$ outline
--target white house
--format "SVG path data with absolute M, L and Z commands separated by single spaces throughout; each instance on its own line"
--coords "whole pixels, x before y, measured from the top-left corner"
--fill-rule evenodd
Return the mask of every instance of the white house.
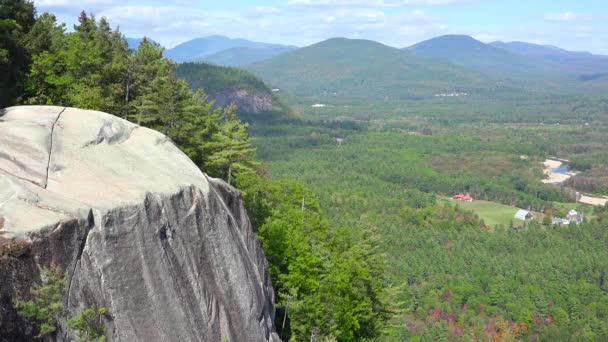
M 568 225 L 570 222 L 570 220 L 563 218 L 556 217 L 552 218 L 552 224 L 555 225 Z
M 530 212 L 526 210 L 521 209 L 517 211 L 517 212 L 514 216 L 514 218 L 520 220 L 524 221 L 529 220 L 533 218 L 533 216 Z

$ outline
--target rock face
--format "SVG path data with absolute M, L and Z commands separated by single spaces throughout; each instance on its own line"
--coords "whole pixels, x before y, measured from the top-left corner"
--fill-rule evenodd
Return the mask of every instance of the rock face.
M 278 110 L 273 103 L 272 96 L 268 94 L 250 94 L 250 92 L 244 89 L 228 89 L 209 94 L 209 100 L 214 101 L 214 107 L 219 108 L 223 108 L 233 103 L 237 105 L 239 112 L 251 114 L 256 114 Z
M 85 307 L 95 305 L 109 308 L 104 320 L 108 341 L 280 341 L 273 328 L 274 299 L 265 259 L 237 191 L 221 181 L 207 177 L 163 135 L 104 113 L 59 107 L 13 107 L 0 112 L 0 239 L 15 238 L 26 241 L 26 247 L 18 254 L 0 256 L 0 341 L 28 341 L 37 332 L 30 323 L 19 318 L 11 304 L 13 298 L 27 295 L 32 284 L 40 279 L 40 269 L 52 264 L 60 266 L 66 274 L 66 306 L 72 314 Z M 67 341 L 75 338 L 61 318 L 54 340 Z

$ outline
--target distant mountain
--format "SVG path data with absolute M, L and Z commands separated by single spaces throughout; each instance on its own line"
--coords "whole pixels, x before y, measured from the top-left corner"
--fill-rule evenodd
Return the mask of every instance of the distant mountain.
M 234 39 L 218 35 L 217 35 L 194 39 L 178 45 L 171 49 L 166 50 L 165 56 L 172 59 L 177 63 L 202 60 L 207 56 L 229 49 L 236 48 L 274 48 L 272 49 L 290 48 L 286 46 L 277 44 L 271 44 L 251 41 L 243 39 Z
M 404 49 L 419 56 L 430 57 L 446 61 L 481 72 L 497 80 L 508 86 L 525 88 L 538 91 L 559 91 L 572 92 L 605 91 L 608 81 L 608 56 L 597 56 L 584 52 L 572 52 L 552 46 L 545 46 L 519 42 L 506 43 L 500 42 L 486 44 L 464 35 L 446 35 L 424 41 Z
M 540 45 L 522 42 L 493 42 L 489 45 L 502 49 L 511 53 L 535 59 L 539 61 L 558 65 L 560 70 L 570 73 L 581 74 L 602 74 L 608 72 L 608 56 L 594 55 L 588 52 L 584 52 L 570 51 L 553 46 L 545 45 Z
M 292 115 L 291 110 L 285 106 L 270 88 L 261 80 L 246 70 L 230 67 L 224 67 L 203 63 L 184 63 L 177 66 L 176 75 L 180 78 L 185 79 L 192 88 L 204 90 L 210 100 L 214 102 L 214 107 L 219 108 L 225 107 L 234 102 L 237 106 L 237 112 L 240 117 L 248 121 L 254 121 L 284 119 Z
M 587 52 L 573 52 L 553 46 L 549 45 L 541 45 L 517 41 L 513 42 L 508 42 L 497 41 L 488 44 L 490 45 L 514 53 L 527 56 L 537 57 L 566 56 L 572 54 L 577 54 L 592 55 Z
M 238 47 L 227 49 L 204 57 L 200 60 L 210 63 L 222 66 L 232 66 L 236 67 L 261 61 L 268 59 L 283 53 L 291 51 L 296 49 L 296 47 L 288 46 L 268 46 L 266 47 L 258 47 L 254 48 L 248 47 Z
M 469 36 L 463 35 L 445 35 L 421 42 L 403 49 L 419 56 L 431 57 L 445 60 L 455 64 L 476 70 L 496 75 L 499 74 L 512 76 L 522 74 L 527 76 L 532 75 L 544 74 L 550 71 L 550 66 L 498 47 L 483 43 Z
M 288 91 L 294 95 L 311 97 L 330 96 L 348 98 L 367 98 L 386 99 L 409 98 L 432 96 L 438 93 L 467 92 L 475 92 L 494 87 L 493 83 L 485 76 L 448 63 L 416 56 L 410 53 L 372 41 L 340 38 L 334 38 L 313 45 L 279 55 L 268 60 L 246 66 L 246 68 L 259 76 L 269 84 Z

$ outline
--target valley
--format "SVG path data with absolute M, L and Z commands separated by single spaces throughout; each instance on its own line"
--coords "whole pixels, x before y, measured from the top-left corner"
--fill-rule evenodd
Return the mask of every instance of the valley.
M 306 0 L 226 10 L 226 4 L 146 6 L 117 7 L 113 1 L 97 1 L 89 6 L 104 10 L 100 16 L 78 10 L 72 22 L 62 23 L 69 4 L 18 0 L 0 3 L 0 98 L 0 341 L 292 341 L 328 342 L 459 341 L 608 341 L 608 56 L 562 49 L 528 35 L 530 43 L 481 33 L 458 34 L 449 21 L 426 27 L 436 8 L 458 11 L 452 1 L 375 2 Z M 593 22 L 598 18 L 571 13 L 544 13 L 547 26 L 560 27 L 570 20 Z M 483 24 L 500 20 L 497 5 Z M 244 38 L 227 37 L 217 32 L 247 34 Z M 485 2 L 464 2 L 457 6 L 486 6 Z M 308 15 L 311 23 L 305 25 L 297 18 Z M 335 25 L 351 27 L 347 30 L 328 30 Z
M 557 75 L 546 69 L 530 73 L 540 61 L 488 45 L 489 55 L 468 56 L 469 46 L 460 47 L 463 61 L 458 68 L 446 60 L 420 59 L 368 41 L 333 39 L 244 67 L 264 80 L 270 88 L 281 89 L 275 95 L 296 114 L 288 119 L 250 120 L 258 157 L 265 162 L 272 179 L 295 179 L 314 190 L 334 229 L 345 227 L 360 236 L 375 234 L 387 265 L 387 297 L 392 314 L 382 340 L 481 340 L 502 335 L 527 340 L 556 338 L 574 334 L 603 334 L 602 329 L 587 331 L 582 322 L 604 316 L 596 307 L 608 304 L 608 297 L 597 282 L 605 268 L 594 262 L 608 258 L 602 247 L 606 213 L 603 184 L 604 152 L 608 147 L 605 132 L 608 127 L 608 97 L 594 91 L 579 95 L 589 84 L 577 84 L 568 73 Z M 556 218 L 564 218 L 572 211 L 585 218 L 582 225 L 552 225 Z M 591 246 L 592 260 L 576 257 L 577 246 Z M 455 57 L 452 37 L 446 37 L 447 45 L 438 50 Z M 524 222 L 514 217 L 520 209 L 529 210 L 533 218 Z M 580 285 L 593 292 L 593 302 L 577 294 Z M 415 68 L 449 68 L 451 72 L 411 72 Z M 470 195 L 474 201 L 455 201 L 449 198 L 458 192 Z M 555 158 L 569 161 L 570 172 L 551 171 L 562 166 Z M 471 44 L 484 45 L 469 38 L 457 38 Z M 474 61 L 485 60 L 494 64 L 483 67 Z M 579 190 L 580 176 L 584 176 L 585 190 Z M 505 74 L 519 77 L 502 83 Z M 573 316 L 574 309 L 589 316 Z
M 597 107 L 595 115 L 590 112 L 551 111 L 539 104 L 520 114 L 523 122 L 513 122 L 513 116 L 503 111 L 515 111 L 520 105 L 508 101 L 483 104 L 485 122 L 481 120 L 476 103 L 453 99 L 446 101 L 404 101 L 401 105 L 376 102 L 317 108 L 295 104 L 306 120 L 299 124 L 253 124 L 251 132 L 255 136 L 258 155 L 268 165 L 273 178 L 294 178 L 314 189 L 334 225 L 362 232 L 371 230 L 377 233 L 387 260 L 392 287 L 401 288 L 391 300 L 395 314 L 387 333 L 387 340 L 436 339 L 446 335 L 455 340 L 463 334 L 479 341 L 493 316 L 519 328 L 509 328 L 511 336 L 522 336 L 521 326 L 531 332 L 522 335 L 563 336 L 577 323 L 556 326 L 534 325 L 535 316 L 554 318 L 571 309 L 571 298 L 579 298 L 573 291 L 581 284 L 592 289 L 602 266 L 580 264 L 570 243 L 590 245 L 599 261 L 608 257 L 589 237 L 605 241 L 604 225 L 596 222 L 605 209 L 588 204 L 603 204 L 580 198 L 578 204 L 570 185 L 545 185 L 543 161 L 557 153 L 563 158 L 585 159 L 588 154 L 579 148 L 581 144 L 607 148 L 603 133 L 607 123 L 602 113 L 607 107 Z M 546 225 L 554 217 L 565 217 L 565 212 L 573 209 L 595 222 L 575 227 Z M 531 210 L 535 219 L 526 222 L 515 219 L 514 214 L 521 208 Z M 469 193 L 476 199 L 472 203 L 444 199 L 456 193 Z M 571 273 L 570 267 L 582 267 L 593 274 L 580 278 Z M 566 281 L 564 277 L 576 277 L 578 286 Z M 608 300 L 603 293 L 595 292 L 596 299 Z M 340 137 L 345 140 L 338 146 L 332 137 Z M 549 275 L 547 271 L 556 267 L 561 271 Z M 499 293 L 507 297 L 499 300 L 491 299 Z M 530 104 L 537 102 L 533 98 L 525 100 Z M 569 294 L 559 300 L 558 293 Z

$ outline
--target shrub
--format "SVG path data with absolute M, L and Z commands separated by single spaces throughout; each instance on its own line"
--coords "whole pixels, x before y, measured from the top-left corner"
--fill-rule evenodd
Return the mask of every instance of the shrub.
M 39 338 L 43 336 L 47 335 L 56 331 L 56 321 L 57 317 L 65 313 L 65 309 L 63 303 L 63 299 L 65 284 L 63 273 L 60 268 L 57 267 L 43 268 L 42 273 L 46 280 L 43 284 L 34 286 L 31 290 L 32 300 L 26 301 L 19 299 L 15 300 L 15 305 L 20 315 L 24 317 L 37 320 L 40 326 Z
M 103 307 L 94 307 L 96 306 L 82 309 L 77 315 L 73 317 L 67 322 L 68 326 L 78 332 L 78 342 L 106 342 L 105 334 L 105 330 L 101 319 L 103 315 L 107 314 L 107 308 Z

